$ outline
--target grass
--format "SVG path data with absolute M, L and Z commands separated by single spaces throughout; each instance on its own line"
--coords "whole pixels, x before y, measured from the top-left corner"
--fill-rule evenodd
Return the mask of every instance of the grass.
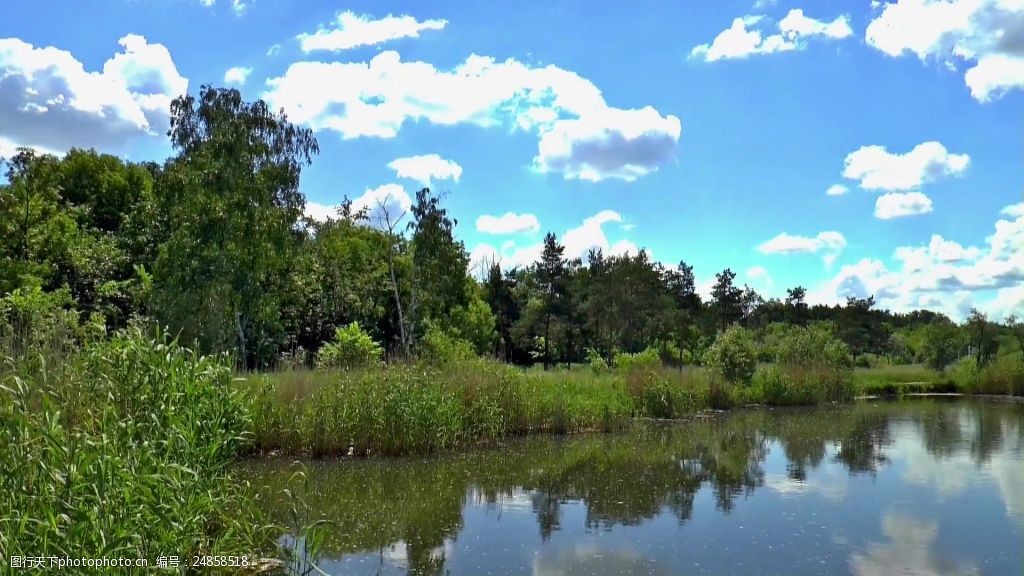
M 771 377 L 755 378 L 755 386 L 738 387 L 725 384 L 708 370 L 697 368 L 677 370 L 642 365 L 624 371 L 554 370 L 548 372 L 522 369 L 483 360 L 469 360 L 437 367 L 420 364 L 401 364 L 380 368 L 346 371 L 295 371 L 253 376 L 243 384 L 253 417 L 254 450 L 265 453 L 306 454 L 313 456 L 430 453 L 478 443 L 491 443 L 506 437 L 541 432 L 558 434 L 621 429 L 632 418 L 680 418 L 708 409 L 726 409 L 738 404 L 810 404 L 851 399 L 852 390 L 846 377 L 811 371 L 770 371 Z
M 940 372 L 918 365 L 903 365 L 856 369 L 853 377 L 859 395 L 899 395 L 917 393 L 953 393 L 1024 396 L 1024 357 L 1018 352 L 1002 355 L 983 367 L 978 367 L 973 358 L 964 358 Z
M 229 471 L 251 425 L 240 395 L 230 384 L 230 370 L 216 358 L 201 358 L 166 341 L 153 341 L 136 334 L 93 345 L 56 363 L 51 355 L 26 353 L 0 355 L 0 492 L 6 499 L 0 513 L 0 558 L 27 556 L 147 558 L 152 564 L 159 555 L 246 554 L 272 551 L 279 529 L 264 521 L 255 500 L 246 495 Z
M 907 365 L 883 366 L 871 368 L 856 368 L 852 376 L 859 395 L 899 395 L 911 393 L 935 393 L 958 392 L 959 388 L 949 376 L 919 364 Z

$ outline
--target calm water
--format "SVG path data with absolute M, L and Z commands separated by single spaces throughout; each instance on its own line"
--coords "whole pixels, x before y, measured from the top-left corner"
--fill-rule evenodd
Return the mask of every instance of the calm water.
M 978 574 L 1011 575 L 1024 573 L 1024 404 L 937 399 L 865 403 L 834 409 L 755 411 L 686 423 L 638 425 L 627 434 L 568 438 L 529 438 L 486 451 L 432 458 L 309 463 L 305 498 L 312 509 L 336 524 L 326 530 L 319 567 L 329 574 L 519 574 L 580 576 L 696 574 Z M 290 471 L 288 463 L 269 461 L 250 466 L 251 481 L 284 488 Z M 278 503 L 274 511 L 283 523 L 289 522 L 285 504 Z

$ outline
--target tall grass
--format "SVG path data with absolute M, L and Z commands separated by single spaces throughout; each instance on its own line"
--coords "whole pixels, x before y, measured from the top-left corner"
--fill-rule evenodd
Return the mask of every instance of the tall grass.
M 83 353 L 70 356 L 60 367 L 36 362 L 19 349 L 20 359 L 5 355 L 0 382 L 0 492 L 5 500 L 0 513 L 0 559 L 13 556 L 102 557 L 146 558 L 152 563 L 159 555 L 250 554 L 273 548 L 277 530 L 263 521 L 254 500 L 246 496 L 230 476 L 229 465 L 245 442 L 244 431 L 251 425 L 239 393 L 230 385 L 230 369 L 217 359 L 203 358 L 164 340 L 150 340 L 137 333 L 89 346 Z
M 685 417 L 705 409 L 726 409 L 738 404 L 809 404 L 850 399 L 853 395 L 848 376 L 810 369 L 781 371 L 776 382 L 763 377 L 753 388 L 728 385 L 711 371 L 699 368 L 669 369 L 644 364 L 598 373 L 588 370 L 535 371 L 479 360 L 444 363 L 443 367 L 415 364 L 346 371 L 296 371 L 254 376 L 242 385 L 250 402 L 256 451 L 317 456 L 428 453 L 534 432 L 565 433 L 620 430 L 633 417 L 668 419 Z M 782 393 L 768 383 L 782 385 Z
M 919 364 L 910 365 L 888 365 L 871 368 L 856 368 L 853 377 L 858 393 L 865 395 L 895 395 L 913 393 L 956 392 L 958 388 L 949 376 Z

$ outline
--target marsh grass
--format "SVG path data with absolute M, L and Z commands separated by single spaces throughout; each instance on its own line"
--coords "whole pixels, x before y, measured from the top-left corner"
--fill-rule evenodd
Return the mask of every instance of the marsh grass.
M 80 354 L 66 355 L 59 366 L 31 359 L 31 354 L 20 349 L 21 358 L 4 355 L 0 394 L 0 491 L 6 500 L 0 513 L 0 556 L 116 557 L 156 559 L 159 555 L 250 554 L 272 550 L 278 529 L 263 520 L 255 500 L 244 495 L 243 485 L 232 478 L 229 469 L 239 449 L 246 443 L 244 432 L 251 425 L 239 393 L 230 386 L 230 370 L 217 358 L 201 358 L 163 339 L 150 340 L 137 333 L 90 346 Z
M 958 388 L 952 379 L 948 376 L 919 364 L 911 365 L 889 365 L 870 368 L 855 368 L 853 378 L 858 394 L 865 395 L 898 395 L 912 393 L 924 393 L 957 392 Z

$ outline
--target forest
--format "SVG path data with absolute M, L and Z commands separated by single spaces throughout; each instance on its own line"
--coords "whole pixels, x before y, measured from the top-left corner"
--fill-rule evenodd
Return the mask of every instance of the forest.
M 6 184 L 0 186 L 0 309 L 7 333 L 19 333 L 36 315 L 60 316 L 77 337 L 110 334 L 134 324 L 155 324 L 202 353 L 230 352 L 238 369 L 259 370 L 314 364 L 318 353 L 344 328 L 356 323 L 393 360 L 413 358 L 440 337 L 472 347 L 476 354 L 519 365 L 570 365 L 652 350 L 668 365 L 700 365 L 718 333 L 735 324 L 750 332 L 759 362 L 771 362 L 788 327 L 819 326 L 844 342 L 858 367 L 923 363 L 940 370 L 964 356 L 982 366 L 1024 344 L 1024 329 L 1015 317 L 999 325 L 975 310 L 961 326 L 941 314 L 925 310 L 899 314 L 875 307 L 874 298 L 850 298 L 841 306 L 807 305 L 805 287 L 791 287 L 784 299 L 765 299 L 748 286 L 738 286 L 732 269 L 719 271 L 709 300 L 697 294 L 693 268 L 683 261 L 669 268 L 643 253 L 610 256 L 592 250 L 585 259 L 567 258 L 557 236 L 546 234 L 541 258 L 530 266 L 503 269 L 499 261 L 474 268 L 438 193 L 422 188 L 407 215 L 384 206 L 358 212 L 346 198 L 334 217 L 320 222 L 305 216 L 299 176 L 319 152 L 314 136 L 260 102 L 246 103 L 237 91 L 205 87 L 198 97 L 174 101 L 169 136 L 175 155 L 162 163 L 134 163 L 90 150 L 71 149 L 63 158 L 23 150 L 5 162 Z

